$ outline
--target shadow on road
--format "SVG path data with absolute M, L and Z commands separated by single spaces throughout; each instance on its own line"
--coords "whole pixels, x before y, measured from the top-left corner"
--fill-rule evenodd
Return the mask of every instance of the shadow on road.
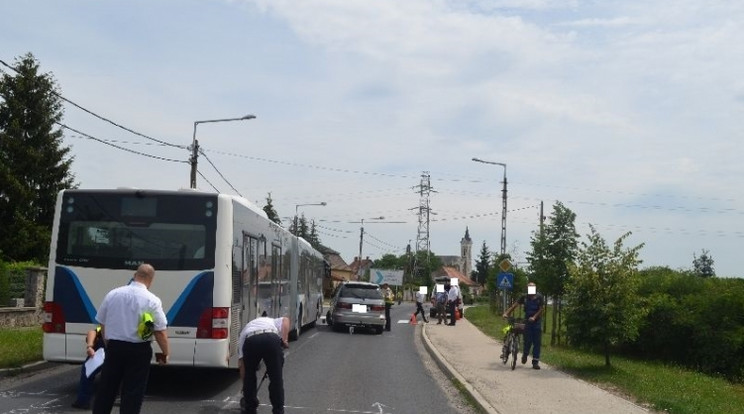
M 200 400 L 209 399 L 221 393 L 240 382 L 239 374 L 237 369 L 219 369 L 175 367 L 162 367 L 152 366 L 146 393 L 149 396 L 181 400 Z

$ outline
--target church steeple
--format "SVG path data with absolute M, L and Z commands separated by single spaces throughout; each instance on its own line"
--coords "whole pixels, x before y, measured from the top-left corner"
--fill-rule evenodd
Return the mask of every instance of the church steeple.
M 472 270 L 472 241 L 469 234 L 469 229 L 466 225 L 466 231 L 464 236 L 461 242 L 461 257 L 463 274 L 469 277 Z

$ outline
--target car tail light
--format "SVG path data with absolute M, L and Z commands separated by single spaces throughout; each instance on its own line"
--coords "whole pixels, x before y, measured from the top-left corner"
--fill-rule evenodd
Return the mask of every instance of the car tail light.
M 373 305 L 371 306 L 370 307 L 371 311 L 383 311 L 385 310 L 385 306 L 383 305 Z
M 228 337 L 228 330 L 229 308 L 224 307 L 207 308 L 201 315 L 197 329 L 197 338 L 208 339 L 224 339 Z
M 44 302 L 43 312 L 44 310 L 42 328 L 45 333 L 65 333 L 65 318 L 60 305 L 53 302 Z
M 338 302 L 336 306 L 337 308 L 342 309 L 352 309 L 352 304 L 350 303 L 342 302 Z

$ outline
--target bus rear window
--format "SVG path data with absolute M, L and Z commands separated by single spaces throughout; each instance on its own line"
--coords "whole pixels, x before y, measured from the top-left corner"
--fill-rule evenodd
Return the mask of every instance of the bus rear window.
M 155 193 L 145 196 L 122 195 L 118 193 L 68 192 L 63 199 L 57 249 L 57 263 L 86 267 L 119 268 L 131 268 L 143 262 L 151 263 L 157 269 L 170 270 L 208 269 L 214 267 L 214 252 L 216 225 L 216 196 L 184 194 L 163 194 Z

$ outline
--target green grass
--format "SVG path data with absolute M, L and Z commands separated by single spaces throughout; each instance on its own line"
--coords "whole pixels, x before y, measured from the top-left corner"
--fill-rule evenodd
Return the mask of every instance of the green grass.
M 565 346 L 550 346 L 550 328 L 547 333 L 543 334 L 541 360 L 548 364 L 577 377 L 614 392 L 624 395 L 640 404 L 656 410 L 676 414 L 710 414 L 744 412 L 744 385 L 731 383 L 723 379 L 715 378 L 685 369 L 668 365 L 659 362 L 636 360 L 611 354 L 611 367 L 605 367 L 604 355 L 572 349 Z M 489 336 L 501 340 L 503 336 L 501 332 L 504 322 L 500 316 L 489 313 L 487 305 L 469 308 L 466 313 L 467 319 Z
M 38 327 L 18 328 L 0 328 L 0 368 L 18 368 L 28 363 L 38 361 L 42 359 L 42 339 L 43 333 L 41 329 Z

